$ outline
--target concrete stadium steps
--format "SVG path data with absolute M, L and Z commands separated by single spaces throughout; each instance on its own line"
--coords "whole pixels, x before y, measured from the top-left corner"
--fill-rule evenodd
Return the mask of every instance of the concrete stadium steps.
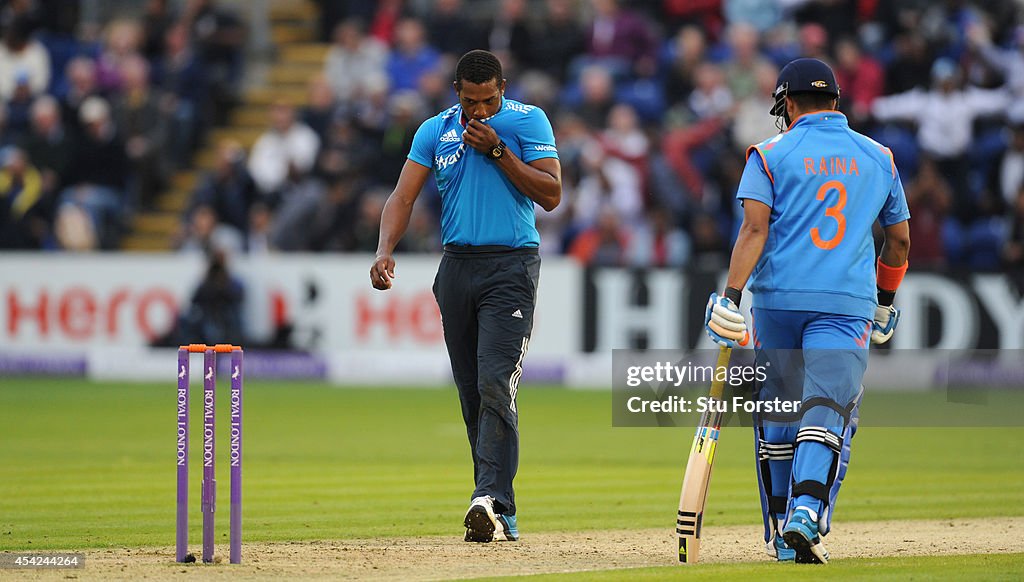
M 246 128 L 257 127 L 265 127 L 268 125 L 269 117 L 268 109 L 264 106 L 250 105 L 243 105 L 236 108 L 231 114 L 230 119 L 230 123 L 232 127 Z
M 140 215 L 135 219 L 134 224 L 137 233 L 154 233 L 173 234 L 177 229 L 181 219 L 179 213 L 169 212 L 150 212 Z
M 266 107 L 278 101 L 282 101 L 293 105 L 300 106 L 307 102 L 307 96 L 308 92 L 305 87 L 298 88 L 290 87 L 273 87 L 269 86 L 251 90 L 244 98 L 247 104 Z
M 271 68 L 268 74 L 268 84 L 276 87 L 283 86 L 295 86 L 303 88 L 307 87 L 311 79 L 322 72 L 323 68 L 322 62 L 316 63 L 288 63 Z
M 171 246 L 172 240 L 171 235 L 160 233 L 144 233 L 136 232 L 125 236 L 122 240 L 122 250 L 136 252 L 167 252 L 172 250 Z
M 280 63 L 303 64 L 322 66 L 331 45 L 324 43 L 295 43 L 285 46 L 279 47 L 278 55 Z
M 305 21 L 316 21 L 319 17 L 319 12 L 315 4 L 307 0 L 275 0 L 269 8 L 269 17 L 272 22 L 282 22 L 298 20 Z
M 226 140 L 236 141 L 248 150 L 254 144 L 261 134 L 266 131 L 266 127 L 227 127 L 223 128 L 215 128 L 209 132 L 207 140 L 208 146 L 216 149 L 219 144 Z
M 133 232 L 122 239 L 123 250 L 147 252 L 169 251 L 189 200 L 203 174 L 216 165 L 218 144 L 225 139 L 235 140 L 248 150 L 266 129 L 269 121 L 268 106 L 280 100 L 300 107 L 308 101 L 308 84 L 311 78 L 321 71 L 330 44 L 317 42 L 319 11 L 313 0 L 273 0 L 269 13 L 271 38 L 275 48 L 276 59 L 266 75 L 263 86 L 249 90 L 243 96 L 242 102 L 230 115 L 229 126 L 211 129 L 204 145 L 193 155 L 191 168 L 176 174 L 166 190 L 158 199 L 154 211 L 138 214 L 133 223 Z
M 271 38 L 274 45 L 284 45 L 299 42 L 312 42 L 317 39 L 318 33 L 312 22 L 308 23 L 300 22 L 274 22 L 271 28 Z

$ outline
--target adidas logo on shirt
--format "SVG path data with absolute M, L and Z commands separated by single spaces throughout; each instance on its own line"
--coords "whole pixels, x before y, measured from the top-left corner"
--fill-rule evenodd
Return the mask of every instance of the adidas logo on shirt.
M 512 317 L 522 319 L 523 315 L 520 309 L 516 309 L 512 314 Z
M 462 141 L 456 129 L 451 129 L 439 138 L 439 142 L 457 142 Z

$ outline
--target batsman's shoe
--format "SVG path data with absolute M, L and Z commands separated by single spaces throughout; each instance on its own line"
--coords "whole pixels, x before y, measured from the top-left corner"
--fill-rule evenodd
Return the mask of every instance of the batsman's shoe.
M 494 511 L 494 499 L 490 496 L 481 496 L 473 499 L 464 519 L 464 524 L 467 529 L 465 537 L 465 541 L 485 543 L 491 542 L 498 527 L 498 519 Z
M 811 517 L 810 513 L 805 508 L 796 508 L 790 517 L 783 531 L 783 538 L 786 544 L 795 551 L 795 563 L 827 564 L 828 560 L 828 553 L 821 541 L 817 521 Z
M 772 541 L 769 541 L 766 545 L 767 553 L 781 562 L 791 562 L 795 560 L 796 552 L 786 544 L 782 536 L 780 535 L 775 535 Z
M 517 526 L 517 519 L 515 515 L 511 515 L 497 514 L 497 518 L 498 526 L 494 533 L 494 541 L 519 541 L 519 534 Z

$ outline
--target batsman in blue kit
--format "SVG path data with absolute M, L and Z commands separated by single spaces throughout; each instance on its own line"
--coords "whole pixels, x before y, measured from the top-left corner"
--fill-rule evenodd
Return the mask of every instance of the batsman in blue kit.
M 732 347 L 752 341 L 757 363 L 768 371 L 757 397 L 764 400 L 796 394 L 802 403 L 798 415 L 755 415 L 755 453 L 768 552 L 780 561 L 826 563 L 829 558 L 821 539 L 829 532 L 831 514 L 850 459 L 850 443 L 856 431 L 869 343 L 888 342 L 900 318 L 893 304 L 895 293 L 906 271 L 909 246 L 908 206 L 892 153 L 882 145 L 850 129 L 846 117 L 837 110 L 840 89 L 829 66 L 816 59 L 796 59 L 780 71 L 771 114 L 782 120 L 779 134 L 748 149 L 747 162 L 736 194 L 743 204 L 743 222 L 733 250 L 724 296 L 711 295 L 705 315 L 706 332 L 719 344 Z M 738 307 L 747 282 L 753 296 L 750 331 Z M 876 260 L 872 227 L 877 220 L 886 239 Z
M 519 537 L 513 482 L 518 467 L 519 447 L 517 391 L 532 330 L 541 261 L 538 251 L 540 237 L 535 224 L 535 204 L 550 212 L 561 200 L 561 171 L 552 128 L 542 109 L 503 97 L 506 85 L 500 61 L 490 52 L 475 49 L 462 56 L 456 67 L 454 87 L 459 103 L 421 123 L 396 187 L 383 209 L 377 255 L 369 274 L 375 289 L 390 289 L 395 275 L 394 248 L 407 228 L 414 203 L 431 172 L 441 195 L 441 232 L 445 251 L 432 289 L 440 309 L 445 340 L 467 430 L 473 463 L 475 487 L 464 520 L 466 542 L 517 541 Z

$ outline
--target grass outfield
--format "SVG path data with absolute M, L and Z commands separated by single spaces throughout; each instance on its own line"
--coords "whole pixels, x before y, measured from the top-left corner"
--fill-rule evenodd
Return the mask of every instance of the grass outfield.
M 472 488 L 468 449 L 454 389 L 336 389 L 321 384 L 248 382 L 245 390 L 245 541 L 337 539 L 419 535 L 462 535 L 461 516 Z M 0 468 L 0 550 L 170 546 L 174 536 L 174 384 L 95 384 L 79 380 L 0 378 Z M 610 398 L 607 393 L 524 386 L 519 393 L 522 440 L 521 471 L 517 479 L 520 525 L 525 534 L 563 529 L 588 530 L 672 527 L 691 429 L 610 427 Z M 865 428 L 856 436 L 850 473 L 836 511 L 838 521 L 1024 516 L 1024 429 L 1017 427 L 983 428 Z M 749 428 L 726 428 L 718 449 L 706 525 L 756 524 L 760 520 Z M 218 537 L 227 536 L 228 500 L 226 380 L 219 385 L 218 481 L 219 485 Z M 198 382 L 194 382 L 190 538 L 199 540 L 200 419 Z M 864 411 L 920 398 L 869 394 Z M 1019 573 L 1021 556 L 976 558 L 979 569 L 990 563 L 999 570 L 1013 563 Z M 906 560 L 906 564 L 940 573 L 945 566 L 939 558 Z M 703 573 L 724 572 L 745 573 L 743 565 L 714 565 Z M 864 561 L 884 572 L 889 560 Z
M 849 580 L 891 580 L 895 581 L 916 580 L 997 580 L 1016 581 L 1024 578 L 1024 554 L 992 554 L 987 555 L 898 558 L 847 559 L 829 564 L 824 576 L 829 582 Z M 787 564 L 761 563 L 742 564 L 705 564 L 700 566 L 700 581 L 728 581 L 740 579 L 765 581 L 822 580 L 823 572 L 818 568 Z M 625 580 L 641 582 L 651 580 L 692 580 L 695 574 L 691 568 L 673 566 L 665 567 L 527 576 L 517 578 L 529 582 L 540 582 L 550 580 L 583 580 L 599 582 Z M 508 580 L 508 578 L 496 578 L 493 580 Z

